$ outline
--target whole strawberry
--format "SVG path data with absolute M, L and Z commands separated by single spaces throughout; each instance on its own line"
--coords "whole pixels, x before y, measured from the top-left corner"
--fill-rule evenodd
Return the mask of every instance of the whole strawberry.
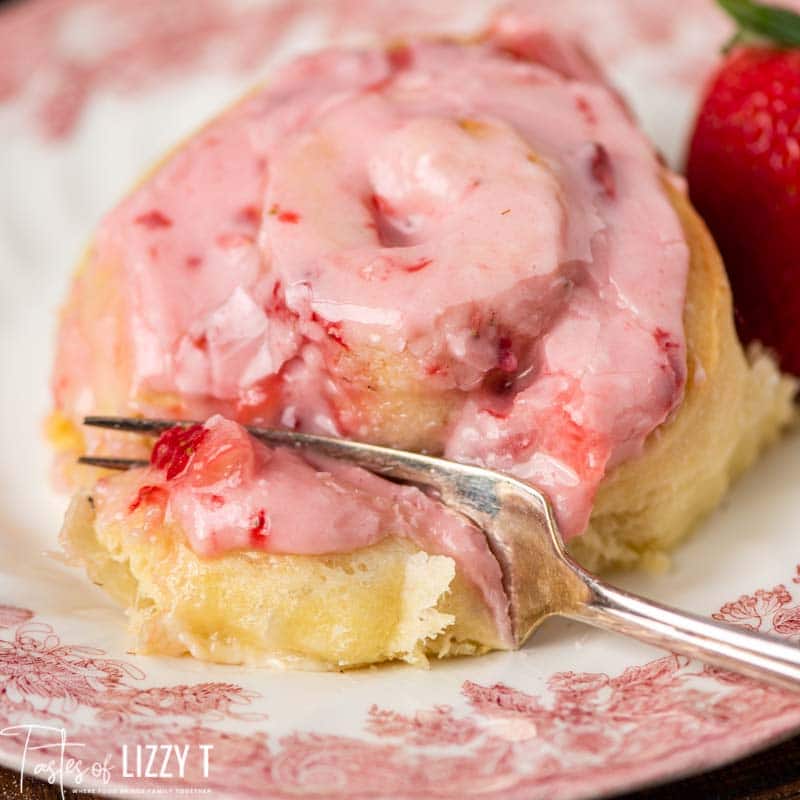
M 724 259 L 733 290 L 738 330 L 744 342 L 761 341 L 777 354 L 784 370 L 800 375 L 800 16 L 787 10 L 747 0 L 717 0 L 742 26 L 732 47 L 712 81 L 702 105 L 691 142 L 687 170 L 691 199 L 713 233 Z

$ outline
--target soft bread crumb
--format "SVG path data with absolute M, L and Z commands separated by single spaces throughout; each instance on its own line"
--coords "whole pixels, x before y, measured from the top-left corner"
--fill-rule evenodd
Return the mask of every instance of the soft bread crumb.
M 647 551 L 642 554 L 640 560 L 640 567 L 645 571 L 652 575 L 662 575 L 669 571 L 672 561 L 669 555 L 661 551 Z
M 73 563 L 82 563 L 91 578 L 127 607 L 136 651 L 143 654 L 191 655 L 202 660 L 288 667 L 294 669 L 341 669 L 395 659 L 426 666 L 428 654 L 440 654 L 444 640 L 452 653 L 478 652 L 502 646 L 485 606 L 475 590 L 457 574 L 454 560 L 448 557 L 423 553 L 408 541 L 389 536 L 379 544 L 352 553 L 323 556 L 273 555 L 258 551 L 232 552 L 215 559 L 201 559 L 190 550 L 181 531 L 167 525 L 145 537 L 135 524 L 100 526 L 86 494 L 79 494 L 73 502 L 62 530 L 62 543 Z
M 438 599 L 446 593 L 455 576 L 455 562 L 450 558 L 443 556 L 431 556 L 419 551 L 407 559 L 402 593 L 401 616 L 389 648 L 397 653 L 398 657 L 411 663 L 427 663 L 424 651 L 424 642 L 442 633 L 455 621 L 454 615 L 441 613 L 436 607 Z
M 62 530 L 62 540 L 68 563 L 84 567 L 90 580 L 109 594 L 117 602 L 126 607 L 132 604 L 136 595 L 137 583 L 127 566 L 124 556 L 116 556 L 100 546 L 94 528 L 94 510 L 91 497 L 88 492 L 79 492 L 73 498 L 67 510 Z

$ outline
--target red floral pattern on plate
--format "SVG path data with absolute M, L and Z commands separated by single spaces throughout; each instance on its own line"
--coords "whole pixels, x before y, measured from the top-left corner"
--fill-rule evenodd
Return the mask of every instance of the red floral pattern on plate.
M 34 723 L 67 726 L 69 741 L 67 756 L 111 764 L 111 785 L 132 789 L 194 786 L 212 790 L 214 797 L 245 798 L 315 796 L 357 798 L 462 798 L 466 795 L 501 800 L 582 797 L 696 768 L 736 755 L 800 725 L 799 697 L 671 654 L 616 674 L 563 672 L 552 675 L 545 694 L 535 695 L 499 683 L 486 686 L 468 680 L 462 685 L 461 710 L 443 704 L 408 715 L 374 705 L 367 711 L 362 738 L 301 731 L 273 740 L 265 717 L 245 710 L 259 696 L 233 684 L 215 682 L 170 686 L 143 686 L 146 676 L 141 667 L 111 658 L 94 648 L 62 644 L 54 630 L 25 609 L 0 605 L 0 624 L 9 630 L 0 641 L 0 728 Z M 196 763 L 181 778 L 122 779 L 117 768 L 120 743 L 213 745 L 214 771 L 206 778 Z M 791 636 L 799 634 L 800 604 L 783 584 L 725 604 L 714 617 L 753 629 Z M 8 761 L 19 762 L 25 733 L 0 737 L 0 750 Z M 256 726 L 252 732 L 232 732 L 216 725 L 235 721 Z
M 283 56 L 285 43 L 301 29 L 321 45 L 339 41 L 362 41 L 366 38 L 396 39 L 417 33 L 463 32 L 478 25 L 497 7 L 529 8 L 550 22 L 583 32 L 596 19 L 585 0 L 562 0 L 561 4 L 538 0 L 398 0 L 246 0 L 28 0 L 0 13 L 0 103 L 17 101 L 47 140 L 67 138 L 75 129 L 91 98 L 102 93 L 128 93 L 163 85 L 164 81 L 189 72 L 249 72 L 263 66 L 275 52 Z M 593 26 L 591 41 L 606 65 L 612 65 L 636 42 L 665 47 L 680 38 L 682 25 L 690 18 L 706 37 L 679 59 L 673 59 L 662 77 L 667 87 L 677 82 L 699 91 L 705 76 L 713 67 L 714 55 L 729 32 L 729 24 L 711 0 L 683 0 L 680 16 L 663 4 L 633 0 L 605 0 L 604 17 L 615 17 L 618 26 Z
M 744 595 L 734 602 L 725 604 L 712 618 L 722 621 L 739 625 L 750 630 L 767 632 L 771 630 L 769 623 L 778 611 L 791 601 L 791 596 L 784 585 L 778 585 L 770 591 L 759 590 L 752 596 Z
M 400 21 L 392 3 L 375 0 L 263 0 L 238 4 L 225 0 L 29 0 L 20 6 L 0 13 L 0 102 L 24 101 L 42 135 L 49 140 L 67 138 L 74 130 L 92 97 L 102 92 L 127 93 L 156 87 L 171 78 L 191 70 L 247 72 L 259 67 L 301 20 L 316 20 L 322 41 L 367 32 L 385 37 L 427 29 L 459 14 L 458 0 L 441 0 L 433 4 L 419 0 L 406 0 Z

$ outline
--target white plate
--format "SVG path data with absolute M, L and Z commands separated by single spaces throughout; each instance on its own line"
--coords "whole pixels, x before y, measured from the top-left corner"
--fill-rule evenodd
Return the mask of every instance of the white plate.
M 191 788 L 215 797 L 456 798 L 578 798 L 618 791 L 714 766 L 800 729 L 800 699 L 575 624 L 551 621 L 522 652 L 435 664 L 430 671 L 393 667 L 343 674 L 280 673 L 210 665 L 188 660 L 127 655 L 123 614 L 82 575 L 50 557 L 66 500 L 48 490 L 48 454 L 39 433 L 48 405 L 47 383 L 56 308 L 66 289 L 71 264 L 100 215 L 150 160 L 264 72 L 264 64 L 336 38 L 355 41 L 412 30 L 472 30 L 489 10 L 486 3 L 295 2 L 38 0 L 0 14 L 0 542 L 0 761 L 19 769 L 29 726 L 47 725 L 28 741 L 26 770 L 74 786 L 83 772 L 82 786 L 135 797 L 155 788 L 171 796 Z M 800 495 L 800 442 L 796 436 L 777 445 L 738 485 L 727 502 L 677 554 L 669 574 L 620 576 L 619 583 L 657 599 L 787 637 L 800 638 Z M 727 27 L 707 0 L 689 0 L 678 21 L 659 4 L 630 0 L 533 2 L 560 24 L 580 24 L 662 149 L 677 161 L 699 84 Z M 160 778 L 137 777 L 136 745 L 188 747 L 183 777 L 173 754 Z M 64 748 L 32 749 L 58 740 L 62 728 L 68 740 Z M 345 23 L 338 14 L 347 6 L 355 16 Z M 162 772 L 163 750 L 150 768 Z

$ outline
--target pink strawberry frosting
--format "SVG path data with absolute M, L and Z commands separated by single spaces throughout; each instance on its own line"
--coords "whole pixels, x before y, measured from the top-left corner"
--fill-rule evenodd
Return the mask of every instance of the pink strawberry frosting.
M 446 456 L 512 472 L 547 493 L 567 539 L 585 530 L 598 484 L 611 467 L 640 453 L 646 438 L 680 404 L 686 375 L 682 319 L 689 254 L 681 225 L 662 187 L 663 169 L 624 107 L 577 48 L 508 17 L 478 43 L 418 42 L 385 51 L 329 51 L 297 60 L 194 137 L 104 220 L 86 269 L 106 270 L 121 287 L 119 303 L 107 312 L 125 321 L 121 338 L 108 334 L 112 326 L 65 311 L 55 385 L 57 405 L 75 418 L 89 411 L 164 413 L 163 397 L 173 398 L 169 413 L 198 418 L 218 411 L 236 418 L 362 439 L 361 420 L 338 413 L 339 397 L 346 389 L 328 353 L 372 348 L 412 358 L 425 385 L 448 394 L 456 408 L 441 448 Z M 371 543 L 375 529 L 365 507 L 363 524 L 344 514 L 322 529 L 293 497 L 327 504 L 324 480 L 275 455 L 267 468 L 273 487 L 255 481 L 246 491 L 265 492 L 269 509 L 293 508 L 271 539 L 280 552 L 343 551 Z M 202 505 L 176 498 L 173 504 L 203 555 L 241 545 L 237 535 Z M 404 490 L 350 474 L 354 493 L 392 499 Z M 124 379 L 109 401 L 108 364 Z M 444 528 L 431 527 L 428 545 L 447 540 Z

